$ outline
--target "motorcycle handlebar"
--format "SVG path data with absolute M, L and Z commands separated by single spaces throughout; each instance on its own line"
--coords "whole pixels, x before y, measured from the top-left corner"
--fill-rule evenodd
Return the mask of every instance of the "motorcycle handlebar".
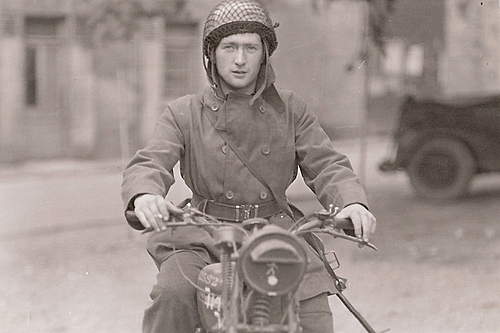
M 142 224 L 137 216 L 133 210 L 127 210 L 125 213 L 125 217 L 128 222 L 131 223 L 138 224 L 142 225 Z
M 322 223 L 330 225 L 337 229 L 348 230 L 354 230 L 354 227 L 350 219 L 346 218 L 342 219 L 332 217 L 328 219 L 328 221 Z M 125 212 L 125 216 L 127 221 L 132 223 L 141 224 L 140 220 L 139 219 L 133 210 L 128 210 Z M 317 222 L 321 221 L 320 219 L 316 219 Z
M 335 228 L 339 229 L 348 230 L 354 230 L 354 225 L 353 225 L 351 220 L 347 218 L 339 219 L 341 218 L 333 218 L 334 222 L 333 225 L 334 223 Z
M 354 236 L 353 232 L 354 227 L 350 219 L 339 219 L 323 212 L 319 212 L 305 217 L 294 224 L 289 230 L 291 233 L 298 235 L 310 232 L 321 232 L 329 234 L 335 237 L 339 237 L 359 244 L 361 246 L 368 246 L 374 250 L 378 250 L 374 245 L 360 238 Z M 191 217 L 189 222 L 184 222 L 184 216 L 177 216 L 177 221 L 166 222 L 166 226 L 172 228 L 193 225 L 197 225 L 201 227 L 215 227 L 219 225 L 229 225 L 225 223 L 192 208 L 185 208 L 185 214 Z M 127 221 L 132 223 L 141 224 L 134 211 L 128 209 L 125 213 Z M 144 233 L 155 231 L 151 226 L 141 231 Z M 340 233 L 334 230 L 342 230 L 346 233 Z

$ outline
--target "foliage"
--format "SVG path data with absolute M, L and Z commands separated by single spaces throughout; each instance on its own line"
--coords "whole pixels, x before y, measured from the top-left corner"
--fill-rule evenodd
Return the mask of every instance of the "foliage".
M 368 21 L 369 31 L 370 36 L 376 46 L 383 50 L 384 44 L 384 38 L 386 29 L 386 25 L 391 13 L 393 12 L 395 0 L 366 0 L 370 3 L 370 8 Z
M 384 38 L 386 30 L 386 24 L 390 16 L 394 9 L 395 3 L 398 0 L 352 0 L 355 1 L 366 1 L 369 6 L 368 23 L 367 21 L 368 29 L 368 33 L 371 40 L 383 53 L 384 47 Z M 313 7 L 317 9 L 320 5 L 320 1 L 321 2 L 327 5 L 339 0 L 311 0 Z
M 186 0 L 80 0 L 80 5 L 83 9 L 84 15 L 86 19 L 86 24 L 89 29 L 94 40 L 104 41 L 113 40 L 129 40 L 138 29 L 142 19 L 158 16 L 162 16 L 168 18 L 176 17 L 183 12 L 186 6 Z M 351 0 L 354 1 L 365 1 L 369 3 L 368 28 L 368 32 L 371 40 L 383 53 L 386 24 L 394 7 L 395 0 Z M 310 0 L 313 8 L 317 9 L 322 5 L 327 5 L 340 0 Z
M 186 2 L 185 0 L 83 0 L 82 13 L 85 18 L 87 26 L 94 40 L 104 41 L 115 40 L 129 40 L 139 28 L 141 20 L 157 16 L 172 17 L 178 14 L 184 10 Z

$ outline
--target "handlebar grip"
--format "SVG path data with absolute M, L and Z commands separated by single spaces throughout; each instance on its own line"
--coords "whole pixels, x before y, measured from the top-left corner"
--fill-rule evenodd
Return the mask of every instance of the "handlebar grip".
M 354 226 L 352 223 L 351 219 L 347 218 L 335 218 L 333 223 L 335 227 L 336 228 L 346 230 L 354 230 Z
M 141 223 L 139 219 L 133 210 L 127 210 L 125 213 L 125 217 L 128 222 L 135 223 Z

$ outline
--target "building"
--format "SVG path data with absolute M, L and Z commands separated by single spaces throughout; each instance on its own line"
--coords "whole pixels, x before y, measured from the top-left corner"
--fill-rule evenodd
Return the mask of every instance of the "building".
M 139 26 L 130 38 L 123 40 L 94 40 L 95 33 L 89 33 L 92 1 L 64 0 L 2 0 L 0 7 L 0 162 L 11 162 L 47 158 L 77 158 L 116 157 L 124 154 L 141 140 L 134 137 L 134 133 L 151 130 L 143 119 L 156 115 L 164 97 L 165 77 L 184 75 L 189 72 L 185 67 L 180 71 L 158 71 L 164 67 L 166 44 L 169 51 L 168 57 L 178 49 L 179 42 L 185 48 L 197 29 L 197 24 L 182 14 L 177 19 L 166 22 L 157 16 L 139 20 Z M 112 20 L 104 20 L 109 24 L 114 24 Z
M 500 2 L 493 0 L 482 1 L 478 0 L 397 0 L 392 14 L 388 22 L 388 36 L 386 41 L 385 56 L 374 52 L 370 72 L 370 109 L 368 113 L 371 120 L 372 131 L 385 132 L 392 129 L 397 118 L 397 107 L 406 94 L 421 97 L 452 99 L 457 96 L 474 96 L 500 93 L 500 18 Z
M 137 25 L 129 37 L 111 40 L 96 38 L 107 33 L 105 28 L 89 30 L 89 21 L 94 3 L 114 4 L 115 0 L 1 0 L 0 5 L 0 162 L 12 162 L 48 158 L 127 158 L 146 141 L 165 102 L 181 95 L 199 90 L 206 83 L 201 58 L 201 28 L 207 13 L 217 0 L 146 1 L 175 7 L 174 15 L 151 12 L 137 20 Z M 389 21 L 385 56 L 373 48 L 369 58 L 369 76 L 365 76 L 367 64 L 359 61 L 365 24 L 365 5 L 360 1 L 264 0 L 279 25 L 277 30 L 279 46 L 272 60 L 278 79 L 278 85 L 298 92 L 317 115 L 330 136 L 358 135 L 368 130 L 364 125 L 368 118 L 371 132 L 388 132 L 396 116 L 398 103 L 405 94 L 431 95 L 478 94 L 499 92 L 500 85 L 500 13 L 497 0 L 397 0 L 394 12 Z M 111 5 L 103 22 L 116 29 L 117 22 Z
M 217 1 L 176 1 L 182 8 L 182 14 L 168 17 L 156 16 L 141 20 L 140 26 L 131 39 L 97 43 L 89 33 L 86 20 L 92 1 L 64 0 L 2 0 L 1 5 L 0 56 L 0 162 L 11 162 L 45 158 L 92 158 L 128 156 L 148 138 L 164 102 L 186 93 L 196 91 L 206 83 L 200 53 L 202 23 L 209 10 Z M 351 132 L 358 127 L 363 108 L 361 83 L 362 73 L 348 73 L 343 69 L 356 53 L 361 30 L 359 5 L 348 1 L 314 10 L 310 1 L 266 1 L 281 26 L 278 30 L 280 45 L 274 60 L 280 87 L 299 90 L 327 127 Z

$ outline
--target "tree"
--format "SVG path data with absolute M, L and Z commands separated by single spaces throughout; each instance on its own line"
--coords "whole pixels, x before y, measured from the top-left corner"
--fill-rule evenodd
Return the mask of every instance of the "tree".
M 140 28 L 140 22 L 144 19 L 156 17 L 163 17 L 167 18 L 177 16 L 185 10 L 186 0 L 84 0 L 81 13 L 85 19 L 87 27 L 94 41 L 113 41 L 120 40 L 125 41 L 131 39 L 136 31 Z
M 354 1 L 362 1 L 367 2 L 369 7 L 366 19 L 367 20 L 366 24 L 368 29 L 367 33 L 371 41 L 379 48 L 382 53 L 384 52 L 384 38 L 386 34 L 386 26 L 392 12 L 393 12 L 396 0 L 351 0 Z M 322 4 L 327 5 L 340 0 L 311 0 L 314 9 L 318 10 Z

